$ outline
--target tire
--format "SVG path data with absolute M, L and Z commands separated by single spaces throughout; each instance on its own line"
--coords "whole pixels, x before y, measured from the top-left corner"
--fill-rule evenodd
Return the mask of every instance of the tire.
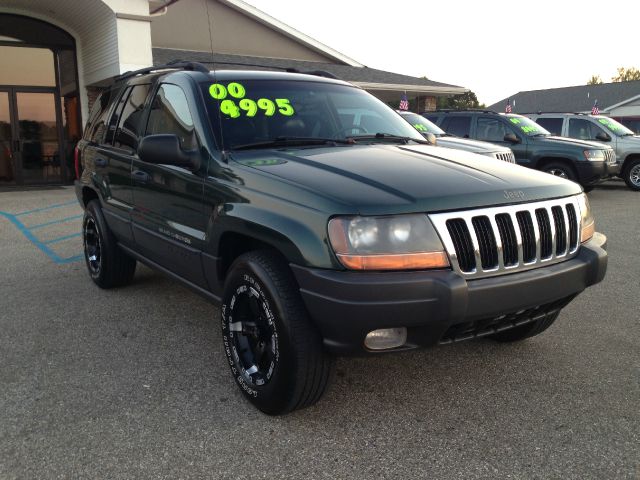
M 622 175 L 622 177 L 629 188 L 633 190 L 640 191 L 640 159 L 634 159 L 629 161 L 627 165 L 625 165 Z
M 266 250 L 247 253 L 239 257 L 231 267 L 224 286 L 221 313 L 223 346 L 234 379 L 247 399 L 262 412 L 271 415 L 283 414 L 312 405 L 318 401 L 326 389 L 333 367 L 333 359 L 324 352 L 321 337 L 310 320 L 298 291 L 298 287 L 288 266 L 282 257 L 276 252 Z
M 82 233 L 85 262 L 91 278 L 100 288 L 107 289 L 128 284 L 133 280 L 137 261 L 125 253 L 117 244 L 115 237 L 107 225 L 98 200 L 92 200 L 86 206 L 83 220 Z
M 488 337 L 500 342 L 511 342 L 520 341 L 540 334 L 552 325 L 560 314 L 560 309 L 554 313 L 552 313 L 536 321 L 494 334 Z
M 552 162 L 545 165 L 541 170 L 552 175 L 558 176 L 572 181 L 577 182 L 577 176 L 575 172 L 572 167 L 564 163 L 560 162 Z

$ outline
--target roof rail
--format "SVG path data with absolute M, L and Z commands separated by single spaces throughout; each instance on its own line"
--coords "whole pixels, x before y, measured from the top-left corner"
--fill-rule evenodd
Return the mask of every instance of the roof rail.
M 442 112 L 446 113 L 451 112 L 475 112 L 488 113 L 492 113 L 497 114 L 498 112 L 491 110 L 477 108 L 479 109 L 469 108 L 463 108 L 461 109 L 437 109 L 436 112 Z
M 168 69 L 179 69 L 203 72 L 204 73 L 209 73 L 209 69 L 202 64 L 203 63 L 178 60 L 174 60 L 165 64 L 148 67 L 133 71 L 126 72 L 115 77 L 115 81 L 119 81 L 125 79 L 138 75 L 149 73 L 156 71 Z
M 219 61 L 210 61 L 188 62 L 177 60 L 169 63 L 167 68 L 180 68 L 175 66 L 176 62 L 180 63 L 198 65 L 204 68 L 205 70 L 196 69 L 199 71 L 206 71 L 208 74 L 209 70 L 202 64 L 221 65 L 228 65 L 250 67 L 257 67 L 265 69 L 278 70 L 285 71 L 291 73 L 297 73 L 318 76 L 340 80 L 341 79 L 334 74 L 324 70 L 301 71 L 292 67 L 283 67 L 271 65 L 239 62 Z

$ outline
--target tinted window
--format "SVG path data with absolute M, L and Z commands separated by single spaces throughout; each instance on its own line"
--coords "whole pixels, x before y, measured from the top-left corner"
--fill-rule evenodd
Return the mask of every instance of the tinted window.
M 106 128 L 106 124 L 108 119 L 109 107 L 114 93 L 112 90 L 108 90 L 99 95 L 92 108 L 88 122 L 85 131 L 85 139 L 98 143 L 102 141 Z
M 192 117 L 185 94 L 181 88 L 175 85 L 169 84 L 162 84 L 158 90 L 152 104 L 146 131 L 146 135 L 159 134 L 174 134 L 178 136 L 182 148 L 186 150 L 191 150 L 197 148 L 198 144 Z
M 477 118 L 476 137 L 478 140 L 482 140 L 490 142 L 500 142 L 504 141 L 504 136 L 508 133 L 513 133 L 513 131 L 502 122 L 496 118 Z
M 569 137 L 574 138 L 580 139 L 589 140 L 595 139 L 598 133 L 604 133 L 604 130 L 599 127 L 590 121 L 585 119 L 577 119 L 571 118 L 569 121 Z
M 544 128 L 554 135 L 562 135 L 562 130 L 563 118 L 550 118 L 546 117 L 544 118 L 539 118 L 535 121 Z
M 150 86 L 146 85 L 136 85 L 126 97 L 121 113 L 119 115 L 120 120 L 115 135 L 114 146 L 133 152 L 137 150 L 138 143 L 138 139 L 141 133 L 140 123 L 144 105 Z
M 468 138 L 470 134 L 471 116 L 454 116 L 447 118 L 446 117 L 443 123 L 443 129 L 448 133 L 461 137 Z

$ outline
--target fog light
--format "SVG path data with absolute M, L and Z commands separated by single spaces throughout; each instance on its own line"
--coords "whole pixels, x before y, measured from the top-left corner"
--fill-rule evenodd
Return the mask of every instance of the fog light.
M 404 345 L 407 339 L 407 330 L 404 326 L 397 328 L 380 329 L 374 330 L 367 334 L 364 343 L 367 348 L 373 350 L 381 350 L 395 348 Z

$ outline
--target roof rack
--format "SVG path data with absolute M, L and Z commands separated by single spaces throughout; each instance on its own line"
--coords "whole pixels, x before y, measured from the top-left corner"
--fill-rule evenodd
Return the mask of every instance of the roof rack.
M 484 109 L 462 108 L 464 109 L 437 109 L 436 112 L 442 112 L 446 113 L 453 112 L 472 112 L 491 113 L 497 114 L 499 113 L 492 110 Z
M 341 79 L 332 73 L 324 70 L 318 70 L 302 71 L 292 67 L 283 67 L 271 65 L 238 62 L 216 61 L 205 61 L 200 63 L 212 64 L 241 66 L 252 67 L 257 67 L 267 69 L 278 70 L 285 71 L 291 73 L 296 73 L 319 76 L 328 78 L 337 79 Z
M 149 73 L 156 71 L 168 69 L 179 69 L 203 72 L 204 73 L 209 73 L 209 69 L 201 63 L 178 60 L 174 60 L 165 64 L 148 67 L 133 71 L 129 71 L 115 77 L 115 80 L 118 81 L 138 75 Z

